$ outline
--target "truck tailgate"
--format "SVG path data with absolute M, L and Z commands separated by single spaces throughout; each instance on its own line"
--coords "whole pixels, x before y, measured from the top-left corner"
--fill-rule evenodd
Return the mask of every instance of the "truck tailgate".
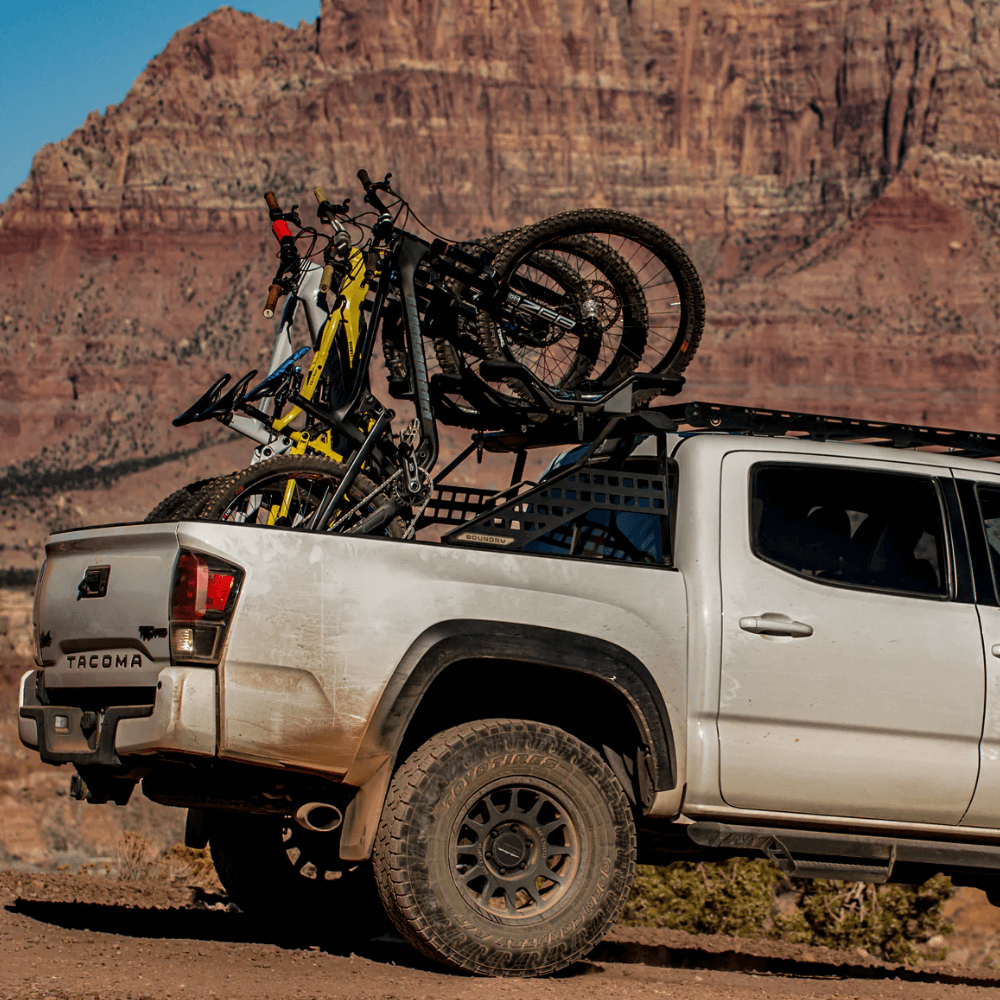
M 178 553 L 175 524 L 142 524 L 79 530 L 51 536 L 46 548 L 46 564 L 36 596 L 37 629 L 45 670 L 45 688 L 74 687 L 155 686 L 159 670 L 170 662 L 167 632 L 172 577 Z

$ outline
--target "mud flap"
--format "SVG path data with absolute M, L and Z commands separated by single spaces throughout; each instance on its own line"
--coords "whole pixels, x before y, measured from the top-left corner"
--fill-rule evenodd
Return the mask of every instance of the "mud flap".
M 345 810 L 340 846 L 340 858 L 346 861 L 362 861 L 370 858 L 393 770 L 395 759 L 395 754 L 384 761 L 380 768 L 360 786 L 357 793 Z

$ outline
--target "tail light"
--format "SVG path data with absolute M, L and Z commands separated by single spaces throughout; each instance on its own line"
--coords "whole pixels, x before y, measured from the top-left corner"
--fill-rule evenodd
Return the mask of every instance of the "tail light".
M 213 557 L 181 551 L 175 570 L 171 597 L 170 628 L 171 659 L 173 663 L 203 663 L 216 664 L 220 659 L 230 619 L 236 603 L 243 575 L 240 569 Z

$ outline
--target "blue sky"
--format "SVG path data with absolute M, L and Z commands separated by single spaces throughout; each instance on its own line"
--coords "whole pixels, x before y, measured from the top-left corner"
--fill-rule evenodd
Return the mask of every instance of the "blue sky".
M 15 188 L 27 178 L 34 152 L 46 143 L 60 140 L 81 124 L 90 111 L 119 103 L 149 60 L 161 51 L 175 32 L 223 4 L 209 0 L 58 0 L 38 4 L 25 0 L 0 0 L 4 51 L 0 66 L 0 199 L 4 201 Z M 229 5 L 296 28 L 300 20 L 312 20 L 319 15 L 319 0 L 237 0 Z

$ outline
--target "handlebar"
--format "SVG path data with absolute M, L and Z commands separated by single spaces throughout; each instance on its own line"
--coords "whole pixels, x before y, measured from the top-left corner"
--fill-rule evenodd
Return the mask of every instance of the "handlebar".
M 277 284 L 271 284 L 269 288 L 268 294 L 265 306 L 263 310 L 263 314 L 264 318 L 269 319 L 273 318 L 276 304 L 283 291 L 282 287 Z
M 332 226 L 336 229 L 340 228 L 337 223 L 335 217 L 339 215 L 348 216 L 350 199 L 346 199 L 338 205 L 333 204 L 329 201 L 324 187 L 316 186 L 313 193 L 317 200 L 317 215 L 321 221 Z
M 357 175 L 366 192 L 364 200 L 373 207 L 381 214 L 388 215 L 387 210 L 376 192 L 382 191 L 391 193 L 389 182 L 392 174 L 388 172 L 382 182 L 373 182 L 365 169 L 359 169 Z
M 326 264 L 323 269 L 319 289 L 321 293 L 327 293 L 331 286 L 333 278 L 334 269 L 331 264 Z

